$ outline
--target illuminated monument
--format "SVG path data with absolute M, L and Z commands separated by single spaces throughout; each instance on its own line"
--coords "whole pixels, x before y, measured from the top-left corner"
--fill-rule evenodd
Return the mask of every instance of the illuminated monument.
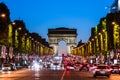
M 112 13 L 119 12 L 120 10 L 120 0 L 115 0 L 111 7 L 110 8 L 110 12 Z
M 58 55 L 59 55 L 58 50 L 59 45 L 57 44 L 61 41 L 65 41 L 66 43 L 67 51 L 68 52 L 64 54 L 67 55 L 71 55 L 71 51 L 73 47 L 76 47 L 76 43 L 77 31 L 76 29 L 71 29 L 67 28 L 61 27 L 60 28 L 50 29 L 48 29 L 48 41 L 50 46 L 54 49 L 54 53 Z

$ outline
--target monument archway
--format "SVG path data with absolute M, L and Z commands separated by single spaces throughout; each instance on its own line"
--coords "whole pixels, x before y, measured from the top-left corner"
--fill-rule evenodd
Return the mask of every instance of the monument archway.
M 48 40 L 50 47 L 52 47 L 54 51 L 54 54 L 57 55 L 58 53 L 58 43 L 61 41 L 65 41 L 66 42 L 67 52 L 66 54 L 69 55 L 71 55 L 71 49 L 72 51 L 73 47 L 76 47 L 77 43 L 76 39 L 77 37 L 77 30 L 76 29 L 72 29 L 61 27 L 62 28 L 48 29 Z

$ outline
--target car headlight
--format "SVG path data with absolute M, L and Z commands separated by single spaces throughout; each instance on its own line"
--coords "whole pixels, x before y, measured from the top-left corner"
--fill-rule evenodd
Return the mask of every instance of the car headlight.
M 9 67 L 8 69 L 10 70 L 12 68 Z
M 40 66 L 38 63 L 34 63 L 34 65 L 33 66 L 38 69 Z
M 3 71 L 5 68 L 2 68 Z

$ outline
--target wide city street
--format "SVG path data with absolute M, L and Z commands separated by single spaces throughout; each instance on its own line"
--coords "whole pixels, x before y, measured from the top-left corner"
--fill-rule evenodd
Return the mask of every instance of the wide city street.
M 120 80 L 120 0 L 0 0 L 0 80 Z
M 0 80 L 120 80 L 120 75 L 118 74 L 111 74 L 110 78 L 102 76 L 94 78 L 92 73 L 88 71 L 72 71 L 60 70 L 56 70 L 44 69 L 36 71 L 28 69 L 24 68 L 26 69 L 16 70 L 18 71 L 13 71 L 10 73 L 2 73 L 1 71 L 0 76 Z

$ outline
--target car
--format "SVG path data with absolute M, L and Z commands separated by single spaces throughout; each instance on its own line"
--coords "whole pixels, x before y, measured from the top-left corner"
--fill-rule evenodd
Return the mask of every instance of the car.
M 10 66 L 12 71 L 17 70 L 15 63 L 10 63 Z
M 74 67 L 75 69 L 75 70 L 79 71 L 82 66 L 81 63 L 75 63 Z
M 111 67 L 110 65 L 111 73 L 116 74 L 120 74 L 120 66 L 118 65 L 112 65 Z
M 66 66 L 66 70 L 74 70 L 75 69 L 74 64 L 68 63 Z
M 3 63 L 2 66 L 2 71 L 11 71 L 11 65 L 8 63 Z
M 32 63 L 30 68 L 33 70 L 37 70 L 42 69 L 43 66 L 38 62 L 34 62 Z
M 79 71 L 86 70 L 84 71 L 89 71 L 89 66 L 91 66 L 87 63 L 82 63 L 84 64 L 80 64 L 79 67 Z
M 94 64 L 90 64 L 89 69 L 89 71 L 92 71 L 96 69 L 99 64 L 95 63 Z
M 111 71 L 108 65 L 98 65 L 96 69 L 94 70 L 93 71 L 93 77 L 100 76 L 105 76 L 110 77 Z

